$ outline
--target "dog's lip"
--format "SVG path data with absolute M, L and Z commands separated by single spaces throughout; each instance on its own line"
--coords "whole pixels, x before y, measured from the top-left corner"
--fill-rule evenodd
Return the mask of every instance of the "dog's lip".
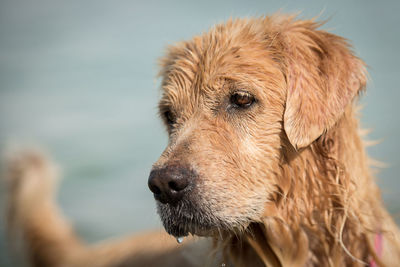
M 197 229 L 195 233 L 190 233 L 193 235 L 204 237 L 210 237 L 215 236 L 218 232 L 218 230 L 216 229 L 199 229 L 198 231 Z
M 174 207 L 178 205 L 180 200 L 173 201 L 169 201 L 167 200 L 165 195 L 158 194 L 154 194 L 153 193 L 154 199 L 162 204 L 167 205 L 167 204 L 172 206 Z M 174 191 L 169 194 L 171 195 L 177 195 L 180 193 L 178 192 Z
M 175 225 L 172 227 L 164 227 L 165 229 L 168 233 L 176 238 L 184 237 L 189 235 L 189 231 L 181 229 L 183 228 L 178 226 L 180 225 Z
M 219 233 L 218 221 L 213 219 L 213 214 L 210 215 L 204 207 L 204 204 L 199 203 L 197 199 L 189 198 L 183 198 L 180 202 L 174 203 L 165 203 L 156 198 L 158 209 L 162 222 L 167 233 L 177 238 L 192 235 L 207 237 L 212 237 Z
M 210 237 L 215 236 L 218 232 L 218 230 L 214 229 L 199 229 L 193 225 L 194 229 L 190 229 L 185 231 L 182 231 L 182 229 L 178 227 L 175 227 L 171 229 L 166 229 L 167 232 L 171 235 L 178 239 L 178 238 L 182 238 L 190 235 L 195 236 L 206 237 Z
M 210 237 L 215 235 L 218 231 L 217 226 L 207 225 L 195 220 L 188 220 L 183 217 L 179 218 L 173 218 L 173 223 L 166 223 L 165 218 L 163 218 L 163 222 L 165 230 L 171 235 L 177 238 L 184 237 L 189 235 L 193 235 L 205 237 Z M 168 218 L 171 219 L 171 217 Z

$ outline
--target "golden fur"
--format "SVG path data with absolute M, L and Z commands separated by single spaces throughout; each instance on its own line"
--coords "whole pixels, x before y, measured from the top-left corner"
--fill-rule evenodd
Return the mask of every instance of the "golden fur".
M 321 25 L 313 20 L 299 20 L 292 16 L 277 15 L 263 18 L 230 20 L 213 28 L 208 32 L 170 47 L 165 57 L 161 60 L 162 94 L 159 107 L 169 133 L 169 144 L 153 168 L 187 166 L 197 173 L 196 187 L 190 192 L 191 198 L 174 207 L 158 202 L 158 211 L 168 233 L 192 234 L 211 238 L 190 239 L 180 246 L 165 234 L 155 233 L 92 247 L 86 246 L 79 241 L 59 214 L 51 199 L 53 176 L 50 163 L 41 155 L 33 152 L 22 154 L 9 163 L 8 181 L 10 186 L 9 215 L 10 225 L 22 231 L 30 261 L 36 266 L 219 266 L 223 263 L 227 266 L 367 266 L 373 261 L 382 266 L 396 266 L 400 261 L 400 242 L 397 227 L 383 206 L 379 190 L 372 177 L 360 131 L 354 101 L 366 85 L 366 71 L 363 62 L 353 54 L 349 45 L 345 39 L 319 29 Z M 241 109 L 233 107 L 230 98 L 235 92 L 245 92 L 253 96 L 255 101 L 249 108 Z M 383 235 L 383 252 L 378 251 L 373 242 L 377 235 Z

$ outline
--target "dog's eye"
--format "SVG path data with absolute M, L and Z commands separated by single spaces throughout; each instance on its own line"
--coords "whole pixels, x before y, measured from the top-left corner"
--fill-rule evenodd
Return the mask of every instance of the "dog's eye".
M 231 104 L 235 106 L 236 107 L 243 108 L 247 108 L 251 106 L 254 103 L 255 99 L 250 93 L 242 91 L 238 91 L 240 92 L 235 92 L 235 93 L 231 95 L 230 100 Z
M 168 125 L 171 125 L 175 123 L 175 118 L 174 114 L 170 111 L 166 111 L 165 113 L 164 111 L 164 116 L 166 120 Z

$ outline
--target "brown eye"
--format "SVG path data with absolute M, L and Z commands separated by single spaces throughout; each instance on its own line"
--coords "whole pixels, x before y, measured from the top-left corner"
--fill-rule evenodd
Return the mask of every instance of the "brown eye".
M 170 125 L 171 125 L 175 123 L 175 117 L 171 111 L 166 111 L 165 113 L 164 111 L 164 116 L 169 126 Z
M 254 103 L 255 99 L 250 93 L 246 92 L 238 91 L 240 92 L 235 92 L 235 93 L 231 95 L 230 102 L 236 107 L 243 108 L 247 108 L 251 106 Z

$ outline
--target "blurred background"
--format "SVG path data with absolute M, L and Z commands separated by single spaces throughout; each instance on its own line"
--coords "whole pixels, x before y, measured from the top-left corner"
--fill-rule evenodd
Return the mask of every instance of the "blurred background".
M 382 189 L 386 205 L 399 223 L 400 203 L 399 159 L 400 141 L 399 91 L 400 75 L 400 29 L 400 1 L 305 1 L 211 1 L 168 1 L 44 0 L 0 0 L 0 151 L 9 143 L 31 143 L 43 145 L 63 168 L 63 178 L 57 200 L 63 211 L 84 239 L 91 242 L 152 228 L 161 228 L 152 195 L 147 188 L 147 177 L 152 164 L 163 150 L 167 142 L 166 134 L 157 116 L 157 102 L 159 95 L 159 82 L 155 78 L 157 71 L 157 58 L 161 56 L 166 45 L 206 31 L 209 27 L 230 17 L 258 16 L 275 12 L 301 12 L 301 17 L 309 18 L 318 16 L 322 19 L 329 19 L 324 28 L 351 40 L 356 52 L 369 65 L 370 81 L 363 99 L 362 126 L 373 130 L 368 139 L 383 141 L 368 150 L 372 157 L 387 164 L 387 168 L 381 169 L 377 179 Z M 3 205 L 1 205 L 0 240 L 0 266 L 12 266 L 4 238 Z M 3 184 L 0 190 L 1 204 L 5 203 Z

